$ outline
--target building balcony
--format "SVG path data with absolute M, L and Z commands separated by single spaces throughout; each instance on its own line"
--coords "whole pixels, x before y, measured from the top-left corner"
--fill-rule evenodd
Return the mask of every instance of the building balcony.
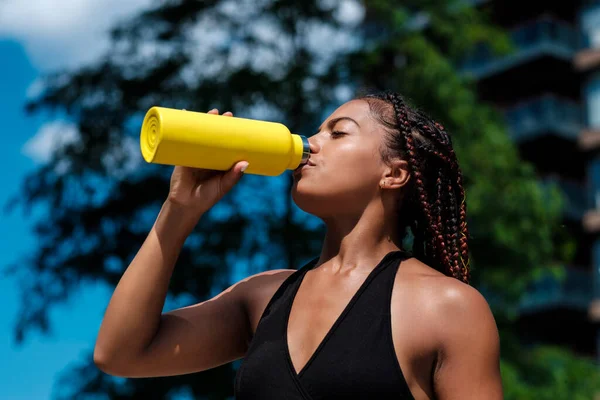
M 542 182 L 547 185 L 554 184 L 560 190 L 563 196 L 564 205 L 563 206 L 563 216 L 574 221 L 580 222 L 586 213 L 589 207 L 588 206 L 587 195 L 585 187 L 581 184 L 572 181 L 550 177 L 543 179 Z
M 592 270 L 569 266 L 561 277 L 555 277 L 548 272 L 529 286 L 518 305 L 517 333 L 526 341 L 546 342 L 567 347 L 579 354 L 592 356 L 596 353 L 597 329 L 592 310 L 595 303 L 593 276 Z
M 600 296 L 597 296 L 591 303 L 589 309 L 589 315 L 590 319 L 594 322 L 600 322 Z
M 588 310 L 589 316 L 592 321 L 596 322 L 600 322 L 600 266 L 596 264 L 592 266 L 593 280 L 593 298 Z
M 587 313 L 594 298 L 594 283 L 592 271 L 571 267 L 566 267 L 564 277 L 557 278 L 549 274 L 539 279 L 533 283 L 521 300 L 519 307 L 520 313 L 525 314 L 549 311 L 553 309 L 560 309 L 573 310 Z
M 585 72 L 598 69 L 600 66 L 600 48 L 586 48 L 577 52 L 577 53 L 574 57 L 573 64 L 574 62 L 575 69 L 581 72 Z
M 600 210 L 596 209 L 591 209 L 586 212 L 583 217 L 582 222 L 585 231 L 589 233 L 596 233 L 600 232 Z
M 600 158 L 592 158 L 588 163 L 587 171 L 586 175 L 588 184 L 588 211 L 583 215 L 582 223 L 584 230 L 588 233 L 595 234 L 600 233 Z M 600 241 L 598 244 L 594 244 L 594 252 L 596 259 L 595 263 L 600 264 Z
M 580 106 L 575 102 L 552 95 L 545 95 L 540 97 L 520 103 L 505 110 L 505 114 L 511 135 L 517 142 L 532 140 L 539 136 L 548 134 L 560 137 L 577 143 L 583 124 L 583 112 Z
M 581 156 L 578 140 L 583 124 L 583 112 L 579 104 L 567 99 L 552 94 L 548 94 L 517 103 L 503 110 L 511 138 L 518 144 L 521 157 L 535 165 L 538 172 L 542 175 L 558 175 L 578 182 L 585 173 L 587 166 L 585 157 Z
M 600 322 L 600 238 L 595 234 L 595 240 L 591 246 L 592 259 L 592 263 L 593 298 L 589 306 L 588 313 L 591 321 L 596 322 Z M 596 200 L 596 207 L 588 212 L 584 221 L 584 227 L 586 224 L 588 229 L 593 228 L 594 233 L 597 233 L 600 229 L 600 211 L 597 206 L 598 204 Z M 596 191 L 592 189 L 592 193 Z
M 600 38 L 598 35 L 598 25 L 600 21 L 600 3 L 596 0 L 585 1 L 580 10 L 581 28 L 583 32 L 582 47 L 577 53 L 574 58 L 574 68 L 580 72 L 585 72 L 597 69 L 600 65 Z
M 549 56 L 570 64 L 581 45 L 581 38 L 578 32 L 568 24 L 549 17 L 544 17 L 535 21 L 520 26 L 510 32 L 510 36 L 515 50 L 505 55 L 495 55 L 487 46 L 480 46 L 469 56 L 467 56 L 462 67 L 463 72 L 479 79 L 485 78 L 541 57 Z
M 578 138 L 578 144 L 581 150 L 588 151 L 595 150 L 600 148 L 600 128 L 589 128 L 589 127 L 582 130 Z

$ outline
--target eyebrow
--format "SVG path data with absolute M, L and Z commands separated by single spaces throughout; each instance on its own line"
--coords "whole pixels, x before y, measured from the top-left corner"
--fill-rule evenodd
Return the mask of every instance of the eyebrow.
M 360 128 L 360 126 L 355 120 L 351 118 L 346 116 L 342 116 L 342 117 L 335 118 L 331 120 L 327 123 L 327 128 L 330 130 L 339 122 L 343 120 L 348 120 L 354 123 L 355 124 Z M 317 130 L 316 134 L 317 134 L 322 130 L 322 126 Z

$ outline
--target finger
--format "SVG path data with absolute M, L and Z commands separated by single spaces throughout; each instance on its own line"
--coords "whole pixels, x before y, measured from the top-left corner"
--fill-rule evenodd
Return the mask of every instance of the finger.
M 237 163 L 221 177 L 221 187 L 224 193 L 225 193 L 232 189 L 235 184 L 240 180 L 244 173 L 241 169 L 246 169 L 249 162 L 243 161 Z
M 203 169 L 195 169 L 191 172 L 193 172 L 194 177 L 196 180 L 201 182 L 211 178 L 216 175 L 218 175 L 222 171 Z
M 222 114 L 224 116 L 233 116 L 233 115 L 231 111 L 228 111 Z
M 214 108 L 206 113 L 210 114 L 214 114 L 218 115 L 219 111 L 218 113 L 218 109 Z

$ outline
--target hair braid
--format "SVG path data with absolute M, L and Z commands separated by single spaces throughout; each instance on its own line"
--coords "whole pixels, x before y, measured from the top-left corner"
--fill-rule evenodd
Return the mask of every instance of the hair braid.
M 455 218 L 450 226 L 458 231 L 457 222 L 460 227 L 459 250 L 456 257 L 461 260 L 461 265 L 455 268 L 461 272 L 462 280 L 468 281 L 470 277 L 468 265 L 469 256 L 468 253 L 468 233 L 466 217 L 466 205 L 462 174 L 457 162 L 457 158 L 451 143 L 450 137 L 445 131 L 443 126 L 438 123 L 434 123 L 435 128 L 434 132 L 439 131 L 440 142 L 444 144 L 449 157 L 448 157 L 435 150 L 431 153 L 450 166 L 450 171 L 454 172 L 456 181 L 456 188 L 459 192 L 459 196 L 462 200 L 458 208 L 453 208 L 458 210 L 459 217 L 458 222 Z M 452 193 L 452 186 L 448 185 L 448 193 Z M 453 194 L 452 195 L 453 204 L 457 202 Z
M 394 108 L 396 118 L 401 132 L 403 136 L 405 148 L 409 158 L 409 165 L 411 169 L 411 173 L 415 180 L 415 187 L 417 191 L 418 202 L 425 217 L 430 237 L 434 237 L 436 240 L 429 240 L 425 241 L 425 255 L 428 259 L 434 257 L 434 252 L 436 248 L 436 241 L 439 234 L 433 218 L 431 205 L 430 205 L 425 187 L 425 178 L 422 173 L 421 161 L 417 156 L 412 134 L 411 125 L 405 112 L 406 108 L 402 98 L 392 93 L 388 94 L 388 100 Z
M 451 184 L 447 179 L 444 194 L 445 192 L 447 200 L 446 203 L 446 210 L 450 223 L 446 224 L 446 229 L 451 249 L 452 257 L 452 265 L 451 267 L 453 274 L 462 276 L 461 267 L 458 261 L 460 257 L 459 251 L 458 232 L 458 225 L 456 201 L 456 197 Z
M 437 195 L 435 203 L 435 208 L 437 215 L 437 229 L 439 240 L 440 250 L 439 250 L 441 258 L 445 265 L 450 265 L 451 263 L 448 253 L 449 250 L 446 245 L 448 243 L 448 239 L 447 230 L 444 226 L 443 222 L 443 218 L 444 210 L 442 205 L 444 196 L 443 184 L 444 178 L 443 172 L 441 168 L 438 170 L 438 174 L 436 182 Z
M 465 282 L 469 282 L 469 252 L 465 194 L 462 176 L 450 136 L 441 124 L 434 121 L 421 110 L 417 110 L 408 105 L 400 94 L 390 92 L 358 97 L 369 102 L 371 113 L 387 130 L 386 145 L 382 150 L 382 156 L 386 158 L 398 156 L 406 160 L 409 165 L 411 177 L 402 205 L 399 223 L 402 237 L 408 227 L 413 233 L 413 253 L 444 273 Z
M 470 278 L 469 257 L 469 250 L 468 243 L 469 233 L 467 223 L 467 213 L 466 196 L 463 184 L 463 176 L 457 162 L 455 162 L 457 174 L 456 179 L 456 186 L 459 193 L 458 195 L 461 202 L 459 206 L 459 221 L 460 235 L 459 239 L 460 247 L 461 265 L 463 273 L 463 280 L 468 282 Z M 451 146 L 449 150 L 452 158 L 456 160 L 457 158 L 453 149 Z

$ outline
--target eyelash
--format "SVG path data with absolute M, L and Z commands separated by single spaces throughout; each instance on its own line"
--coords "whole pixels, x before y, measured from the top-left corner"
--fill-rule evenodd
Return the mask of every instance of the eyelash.
M 344 133 L 346 132 L 336 131 L 332 131 L 331 134 L 332 137 L 338 137 L 346 134 Z

